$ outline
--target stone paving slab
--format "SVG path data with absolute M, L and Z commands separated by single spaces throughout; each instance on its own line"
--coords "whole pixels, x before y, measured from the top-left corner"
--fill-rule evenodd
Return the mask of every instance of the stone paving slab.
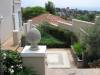
M 100 75 L 100 69 L 96 68 L 92 69 L 79 69 L 75 66 L 73 58 L 71 54 L 70 49 L 63 49 L 57 48 L 59 49 L 55 48 L 57 49 L 54 48 L 54 49 L 48 49 L 47 53 L 49 50 L 52 51 L 57 51 L 62 50 L 60 51 L 66 52 L 66 50 L 69 56 L 69 59 L 71 64 L 71 68 L 69 69 L 59 69 L 61 68 L 57 69 L 53 69 L 47 68 L 46 71 L 46 75 Z
M 71 54 L 70 49 L 62 48 L 49 48 L 51 49 L 47 49 L 47 53 L 51 53 L 49 52 L 53 53 L 60 52 L 64 54 L 64 58 L 65 57 L 69 58 L 65 60 L 67 61 L 68 59 L 70 63 L 70 68 L 76 68 L 74 61 L 74 60 Z
M 66 51 L 59 51 L 61 50 L 57 51 L 51 51 L 49 50 L 47 54 L 47 58 L 48 68 L 71 68 L 68 54 Z

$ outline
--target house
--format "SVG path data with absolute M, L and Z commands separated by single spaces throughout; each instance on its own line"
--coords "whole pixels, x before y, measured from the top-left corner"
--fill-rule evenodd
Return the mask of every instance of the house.
M 21 1 L 19 0 L 0 0 L 0 39 L 1 43 L 5 43 L 12 35 L 12 31 L 14 30 L 18 30 L 19 31 L 22 25 L 21 14 Z

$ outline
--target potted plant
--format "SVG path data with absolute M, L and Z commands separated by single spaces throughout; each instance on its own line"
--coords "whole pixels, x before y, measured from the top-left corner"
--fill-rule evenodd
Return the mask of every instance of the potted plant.
M 74 44 L 70 47 L 72 48 L 72 53 L 74 57 L 75 62 L 79 68 L 81 68 L 83 64 L 83 54 L 84 50 L 85 50 L 83 46 L 79 43 L 79 42 Z

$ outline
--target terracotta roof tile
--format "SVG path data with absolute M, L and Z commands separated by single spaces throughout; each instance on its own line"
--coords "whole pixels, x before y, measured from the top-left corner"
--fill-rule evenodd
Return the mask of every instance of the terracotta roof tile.
M 60 24 L 60 22 L 64 23 L 68 23 L 69 22 L 65 20 L 58 16 L 53 15 L 48 13 L 44 14 L 43 14 L 34 18 L 32 18 L 33 25 L 40 24 L 44 22 L 47 22 L 55 24 Z

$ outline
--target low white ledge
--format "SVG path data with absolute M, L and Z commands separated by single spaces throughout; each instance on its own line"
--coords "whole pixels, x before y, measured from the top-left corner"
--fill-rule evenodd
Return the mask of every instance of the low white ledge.
M 38 46 L 38 48 L 40 50 L 34 51 L 30 50 L 30 47 L 32 46 L 25 46 L 21 53 L 21 56 L 24 57 L 45 57 L 46 55 L 46 46 L 45 45 L 42 45 Z

